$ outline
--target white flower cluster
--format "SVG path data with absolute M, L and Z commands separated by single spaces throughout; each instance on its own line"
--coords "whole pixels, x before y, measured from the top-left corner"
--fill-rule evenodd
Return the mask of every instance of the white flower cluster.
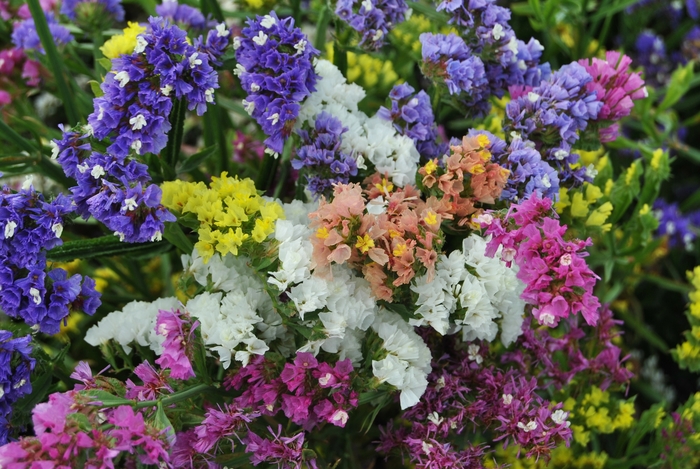
M 393 183 L 401 187 L 414 181 L 420 157 L 411 138 L 397 133 L 391 122 L 377 116 L 369 117 L 358 109 L 358 104 L 365 96 L 365 91 L 357 85 L 348 83 L 336 66 L 326 60 L 318 60 L 315 66 L 316 73 L 322 78 L 316 84 L 317 90 L 305 100 L 300 110 L 297 126 L 302 126 L 306 121 L 313 127 L 317 115 L 325 111 L 339 119 L 348 130 L 342 137 L 341 150 L 356 159 L 358 168 L 365 169 L 365 160 L 370 161 L 380 173 L 389 175 Z
M 508 347 L 521 333 L 525 303 L 520 297 L 525 286 L 516 276 L 516 271 L 506 266 L 500 259 L 498 254 L 493 258 L 485 256 L 486 242 L 482 237 L 474 234 L 463 241 L 462 251 L 455 250 L 449 256 L 441 255 L 436 265 L 436 275 L 432 282 L 427 282 L 427 276 L 416 278 L 410 288 L 419 295 L 417 302 L 417 319 L 412 319 L 408 322 L 413 326 L 429 325 L 442 334 L 461 332 L 464 341 L 481 340 L 494 341 L 498 332 L 497 319 L 501 319 L 501 341 Z
M 373 374 L 382 382 L 387 382 L 401 390 L 400 401 L 403 410 L 416 404 L 427 388 L 427 377 L 431 370 L 431 352 L 420 336 L 416 334 L 413 328 L 400 315 L 381 309 L 371 327 L 384 342 L 383 347 L 387 352 L 386 358 L 372 361 Z
M 222 259 L 217 253 L 205 264 L 196 249 L 191 256 L 182 256 L 185 271 L 192 275 L 197 283 L 209 289 L 189 300 L 185 307 L 175 298 L 162 298 L 152 302 L 132 302 L 126 305 L 123 310 L 111 313 L 86 333 L 86 341 L 94 346 L 113 340 L 122 346 L 126 353 L 130 353 L 132 343 L 148 346 L 158 354 L 162 353 L 163 336 L 156 334 L 155 328 L 158 311 L 182 308 L 200 322 L 200 331 L 207 349 L 217 352 L 225 369 L 229 368 L 232 358 L 246 365 L 253 354 L 263 355 L 269 348 L 268 344 L 279 338 L 278 350 L 289 353 L 294 350 L 292 335 L 287 332 L 278 313 L 273 309 L 271 299 L 265 291 L 262 281 L 253 274 L 247 258 L 228 255 Z
M 155 329 L 157 316 L 160 310 L 168 311 L 177 308 L 182 308 L 182 304 L 174 297 L 158 298 L 153 302 L 134 301 L 126 304 L 122 310 L 110 313 L 87 331 L 85 341 L 91 345 L 98 346 L 112 340 L 121 346 L 127 354 L 131 352 L 133 342 L 145 347 L 150 347 L 154 352 L 160 355 L 165 337 L 156 333 Z

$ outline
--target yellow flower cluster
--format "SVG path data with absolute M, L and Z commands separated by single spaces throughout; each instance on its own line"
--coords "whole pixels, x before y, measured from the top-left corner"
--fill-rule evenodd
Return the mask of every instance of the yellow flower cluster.
M 385 61 L 367 54 L 363 54 L 359 55 L 352 52 L 347 52 L 347 77 L 348 82 L 355 83 L 361 86 L 366 90 L 375 88 L 388 90 L 400 81 L 391 61 L 387 60 Z M 328 43 L 326 47 L 326 54 L 329 61 L 333 61 L 334 53 L 332 44 Z
M 697 266 L 692 272 L 688 272 L 688 278 L 693 290 L 689 294 L 690 304 L 686 313 L 688 319 L 691 326 L 691 330 L 685 332 L 685 341 L 676 347 L 673 352 L 681 367 L 690 369 L 692 371 L 700 371 L 700 266 Z
M 434 25 L 435 23 L 425 16 L 420 14 L 412 14 L 408 20 L 396 26 L 390 33 L 390 38 L 394 44 L 405 49 L 408 49 L 414 53 L 420 54 L 422 46 L 419 39 L 420 34 L 427 32 L 438 32 L 442 34 L 448 34 L 452 33 L 460 35 L 459 31 L 455 28 L 447 26 L 441 28 L 437 31 Z
M 613 225 L 605 222 L 612 212 L 613 206 L 610 201 L 606 201 L 597 207 L 591 210 L 591 205 L 595 205 L 605 195 L 598 186 L 585 182 L 581 190 L 571 190 L 564 188 L 560 188 L 559 201 L 554 205 L 558 213 L 562 214 L 567 207 L 570 207 L 570 213 L 573 218 L 578 218 L 585 219 L 585 225 L 593 227 L 597 226 L 601 228 L 603 232 L 609 231 Z
M 587 445 L 590 439 L 590 432 L 593 431 L 597 433 L 608 434 L 618 430 L 622 430 L 631 427 L 635 420 L 635 410 L 634 403 L 630 401 L 611 400 L 609 392 L 602 391 L 598 388 L 593 388 L 583 398 L 579 405 L 574 398 L 568 398 L 564 403 L 564 409 L 570 412 L 569 417 L 572 422 L 571 428 L 573 432 L 574 441 L 583 446 Z M 579 409 L 576 413 L 572 412 L 574 408 Z
M 496 468 L 496 463 L 505 464 L 512 469 L 603 469 L 608 459 L 608 455 L 605 452 L 599 453 L 594 452 L 575 455 L 573 450 L 569 447 L 562 445 L 555 448 L 551 454 L 551 458 L 548 463 L 544 458 L 537 459 L 524 457 L 519 446 L 515 445 L 511 445 L 504 450 L 500 445 L 496 448 L 495 455 L 495 461 L 493 453 L 486 456 L 483 462 L 484 467 L 489 469 Z
M 136 45 L 136 39 L 138 35 L 146 31 L 146 28 L 134 22 L 128 22 L 128 27 L 123 29 L 123 33 L 113 36 L 103 44 L 103 45 L 100 49 L 106 58 L 113 59 L 121 55 L 132 53 Z
M 213 177 L 209 188 L 202 182 L 196 183 L 181 181 L 167 181 L 162 186 L 163 192 L 162 203 L 169 209 L 186 217 L 191 216 L 199 223 L 198 234 L 199 239 L 195 246 L 206 263 L 216 251 L 223 256 L 229 253 L 237 255 L 244 243 L 261 243 L 274 231 L 276 219 L 284 218 L 283 208 L 277 202 L 265 200 L 259 195 L 251 179 L 240 180 L 236 177 L 229 177 L 225 171 L 220 177 Z

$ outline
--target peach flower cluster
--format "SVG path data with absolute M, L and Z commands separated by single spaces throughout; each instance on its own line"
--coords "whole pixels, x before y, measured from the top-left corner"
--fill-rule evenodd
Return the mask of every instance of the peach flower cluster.
M 493 204 L 499 198 L 511 172 L 498 164 L 493 162 L 490 150 L 491 143 L 486 135 L 463 136 L 461 145 L 451 146 L 451 155 L 445 159 L 443 167 L 439 165 L 437 159 L 431 160 L 417 171 L 423 177 L 421 182 L 425 192 L 438 197 L 447 205 L 449 214 L 456 220 L 458 226 L 463 226 L 470 222 L 471 218 L 479 215 L 482 211 L 478 204 Z
M 331 263 L 343 264 L 347 262 L 352 268 L 359 270 L 370 284 L 374 294 L 378 299 L 393 302 L 400 287 L 409 284 L 416 275 L 427 275 L 432 279 L 438 254 L 437 250 L 443 243 L 439 226 L 445 217 L 451 218 L 445 205 L 433 196 L 424 202 L 417 189 L 409 185 L 397 189 L 386 177 L 376 174 L 364 180 L 365 191 L 359 184 L 339 184 L 334 187 L 333 199 L 329 202 L 322 198 L 318 210 L 310 214 L 311 227 L 315 232 L 312 238 L 313 250 L 312 264 L 317 271 L 326 268 L 329 272 Z M 406 287 L 399 296 L 410 295 L 410 290 Z

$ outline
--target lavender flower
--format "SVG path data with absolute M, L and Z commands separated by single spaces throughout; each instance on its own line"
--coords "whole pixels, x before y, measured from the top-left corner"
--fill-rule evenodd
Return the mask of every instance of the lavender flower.
M 121 4 L 121 0 L 64 0 L 59 11 L 73 21 L 89 20 L 94 18 L 107 16 L 110 21 L 120 22 L 124 20 L 124 10 Z
M 447 152 L 449 147 L 446 143 L 437 144 L 438 135 L 429 96 L 422 90 L 414 94 L 414 88 L 407 84 L 395 85 L 389 95 L 391 102 L 391 110 L 382 106 L 377 114 L 387 120 L 392 121 L 396 130 L 412 139 L 420 155 L 425 159 L 439 158 Z
M 696 212 L 685 215 L 681 212 L 677 203 L 669 203 L 662 199 L 658 199 L 654 204 L 654 212 L 659 222 L 659 226 L 656 233 L 660 236 L 668 236 L 669 244 L 670 248 L 683 247 L 687 251 L 692 251 L 697 237 L 697 233 L 700 228 L 700 212 Z
M 293 168 L 301 171 L 300 176 L 305 177 L 307 181 L 307 189 L 314 195 L 330 195 L 333 185 L 338 183 L 347 184 L 352 176 L 357 175 L 357 165 L 355 160 L 350 154 L 343 153 L 340 149 L 342 134 L 349 129 L 342 126 L 341 121 L 324 111 L 317 116 L 314 129 L 299 131 L 303 145 L 298 149 L 296 157 L 291 162 Z
M 299 28 L 295 28 L 293 18 L 279 19 L 274 11 L 263 17 L 257 16 L 255 20 L 248 19 L 248 27 L 242 30 L 242 37 L 233 39 L 238 63 L 235 73 L 240 76 L 241 84 L 248 95 L 243 102 L 246 110 L 258 123 L 269 137 L 264 141 L 272 152 L 281 153 L 285 142 L 291 133 L 299 111 L 300 103 L 313 92 L 317 77 L 312 64 L 312 59 L 319 55 L 319 51 L 313 48 Z
M 36 50 L 43 54 L 45 53 L 40 41 L 33 18 L 29 18 L 15 25 L 15 28 L 12 34 L 12 43 L 19 48 L 26 50 Z M 74 37 L 70 33 L 68 29 L 58 23 L 53 13 L 47 12 L 46 19 L 52 36 L 56 45 L 63 45 L 73 41 Z
M 665 44 L 662 37 L 655 34 L 652 32 L 648 31 L 640 33 L 635 42 L 635 47 L 636 53 L 633 57 L 636 66 L 641 66 L 644 70 L 644 74 L 645 82 L 655 87 L 665 86 L 670 79 L 671 73 L 675 68 L 678 61 L 678 57 L 669 57 L 667 53 Z
M 113 137 L 112 143 L 106 150 L 117 157 L 125 157 L 133 150 L 136 154 L 157 153 L 165 147 L 170 124 L 168 120 L 173 98 L 186 100 L 189 110 L 195 110 L 201 116 L 206 110 L 207 104 L 213 102 L 213 94 L 218 85 L 217 75 L 209 63 L 209 54 L 198 51 L 186 42 L 186 32 L 160 18 L 152 17 L 148 20 L 152 31 L 138 36 L 135 52 L 112 60 L 113 68 L 101 86 L 104 95 L 93 100 L 94 112 L 87 118 L 94 136 L 99 139 Z
M 60 324 L 71 311 L 80 310 L 93 315 L 99 304 L 99 294 L 94 289 L 94 282 L 77 274 L 69 278 L 63 269 L 53 269 L 46 273 L 46 251 L 62 243 L 60 237 L 63 230 L 64 219 L 73 211 L 70 198 L 60 194 L 53 202 L 46 202 L 41 194 L 36 192 L 29 182 L 19 193 L 13 193 L 6 186 L 0 194 L 0 218 L 2 225 L 0 237 L 0 307 L 8 316 L 23 319 L 28 325 L 38 325 L 40 331 L 51 334 L 58 333 Z
M 24 337 L 13 338 L 11 331 L 0 330 L 0 447 L 8 442 L 9 430 L 9 419 L 12 413 L 12 406 L 18 399 L 32 391 L 30 375 L 35 366 L 35 359 L 30 356 L 32 350 L 30 334 Z
M 157 15 L 187 28 L 202 30 L 208 27 L 213 27 L 204 16 L 199 9 L 193 7 L 185 4 L 179 4 L 177 0 L 166 0 L 161 4 L 156 6 L 155 9 Z
M 335 13 L 361 35 L 359 46 L 372 50 L 376 50 L 384 44 L 384 39 L 392 28 L 407 19 L 409 8 L 404 0 L 339 0 L 336 7 Z
M 579 132 L 585 130 L 589 122 L 596 120 L 603 105 L 598 99 L 596 93 L 586 89 L 586 84 L 592 81 L 591 75 L 579 63 L 573 63 L 564 66 L 545 81 L 531 91 L 523 90 L 518 93 L 512 92 L 513 100 L 506 106 L 506 132 L 515 131 L 522 138 L 537 142 L 539 151 L 544 155 L 545 160 L 558 170 L 561 182 L 567 181 L 572 186 L 593 178 L 586 172 L 586 168 L 572 169 L 571 165 L 578 161 L 578 155 L 571 153 L 572 147 L 579 139 Z
M 171 370 L 170 376 L 177 379 L 186 380 L 195 376 L 191 363 L 191 358 L 193 354 L 194 338 L 194 331 L 199 324 L 199 320 L 192 323 L 189 314 L 178 311 L 180 310 L 166 311 L 160 310 L 157 317 L 156 328 L 157 334 L 166 337 L 163 346 L 163 353 L 156 361 L 156 363 Z

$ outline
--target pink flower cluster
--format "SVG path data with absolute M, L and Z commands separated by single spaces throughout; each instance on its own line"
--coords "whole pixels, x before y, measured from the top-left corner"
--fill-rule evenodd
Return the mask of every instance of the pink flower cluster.
M 491 147 L 492 143 L 486 135 L 477 135 L 473 136 L 464 136 L 460 145 L 450 147 L 452 153 L 445 162 L 444 167 L 439 166 L 436 160 L 431 160 L 417 171 L 422 177 L 422 184 L 430 194 L 437 196 L 446 207 L 443 217 L 447 219 L 456 219 L 458 226 L 463 226 L 471 220 L 468 216 L 481 213 L 482 209 L 478 208 L 477 204 L 494 204 L 501 194 L 507 182 L 510 171 L 492 161 Z
M 548 457 L 550 451 L 563 442 L 569 443 L 572 436 L 567 413 L 561 410 L 562 404 L 554 405 L 538 396 L 539 387 L 535 378 L 515 370 L 504 371 L 494 364 L 488 364 L 488 343 L 473 343 L 467 348 L 453 337 L 446 337 L 439 345 L 440 350 L 433 350 L 434 362 L 427 390 L 418 404 L 402 413 L 400 427 L 390 425 L 382 430 L 378 451 L 387 454 L 396 451 L 409 458 L 417 469 L 438 468 L 483 468 L 483 456 L 489 450 L 487 445 L 464 446 L 465 437 L 459 437 L 470 425 L 482 435 L 491 435 L 493 441 L 519 445 L 528 457 Z
M 193 342 L 194 331 L 199 324 L 198 320 L 192 323 L 189 314 L 176 309 L 172 311 L 167 311 L 161 310 L 157 316 L 156 331 L 159 335 L 165 336 L 165 340 L 163 344 L 163 353 L 155 362 L 163 367 L 171 370 L 170 377 L 185 380 L 195 377 L 190 358 L 193 354 L 194 340 Z
M 519 268 L 517 277 L 527 285 L 521 297 L 534 306 L 533 314 L 540 324 L 555 327 L 562 318 L 581 312 L 588 325 L 594 325 L 598 320 L 600 303 L 593 291 L 598 276 L 589 268 L 584 259 L 587 254 L 583 250 L 591 243 L 590 239 L 566 241 L 563 237 L 568 227 L 560 225 L 558 220 L 547 215 L 555 215 L 551 209 L 552 200 L 534 195 L 519 204 L 513 204 L 503 220 L 490 215 L 481 217 L 482 225 L 487 225 L 486 234 L 493 236 L 487 246 L 486 254 L 493 257 L 502 245 L 501 258 L 508 263 L 515 261 Z
M 587 91 L 596 93 L 598 99 L 604 104 L 598 115 L 598 120 L 607 121 L 613 121 L 612 125 L 600 129 L 599 134 L 602 142 L 614 141 L 619 134 L 619 125 L 617 121 L 630 114 L 633 105 L 633 100 L 641 99 L 647 97 L 647 91 L 639 72 L 630 74 L 629 69 L 632 59 L 615 51 L 607 51 L 605 60 L 597 58 L 579 60 L 579 62 L 594 79 L 586 85 Z
M 227 385 L 239 390 L 246 386 L 242 395 L 233 401 L 241 408 L 250 408 L 264 415 L 276 415 L 281 409 L 287 418 L 308 430 L 324 422 L 340 427 L 344 427 L 349 417 L 349 412 L 358 405 L 358 394 L 351 386 L 352 378 L 355 374 L 350 360 L 340 360 L 333 366 L 325 362 L 319 363 L 312 353 L 299 352 L 293 363 L 286 363 L 280 375 L 275 375 L 271 363 L 262 357 L 257 357 L 230 379 Z
M 339 184 L 335 186 L 333 200 L 329 202 L 322 198 L 318 210 L 310 214 L 311 226 L 316 232 L 312 238 L 314 267 L 318 270 L 327 267 L 333 262 L 340 264 L 347 263 L 361 272 L 369 283 L 375 296 L 379 299 L 391 302 L 396 288 L 409 284 L 414 276 L 426 272 L 432 278 L 437 258 L 436 248 L 442 244 L 439 230 L 445 208 L 434 197 L 425 202 L 420 199 L 420 194 L 414 187 L 394 188 L 393 184 L 378 173 L 365 180 L 367 202 L 363 194 L 362 186 L 355 184 Z
M 91 469 L 114 469 L 117 460 L 127 466 L 137 462 L 167 467 L 169 463 L 169 445 L 163 432 L 145 421 L 143 415 L 127 406 L 103 409 L 88 396 L 78 391 L 50 394 L 48 402 L 39 404 L 33 410 L 33 421 L 36 437 L 24 437 L 19 440 L 0 447 L 0 467 L 13 468 L 39 468 L 70 469 L 76 467 L 76 462 L 80 461 L 80 467 Z

